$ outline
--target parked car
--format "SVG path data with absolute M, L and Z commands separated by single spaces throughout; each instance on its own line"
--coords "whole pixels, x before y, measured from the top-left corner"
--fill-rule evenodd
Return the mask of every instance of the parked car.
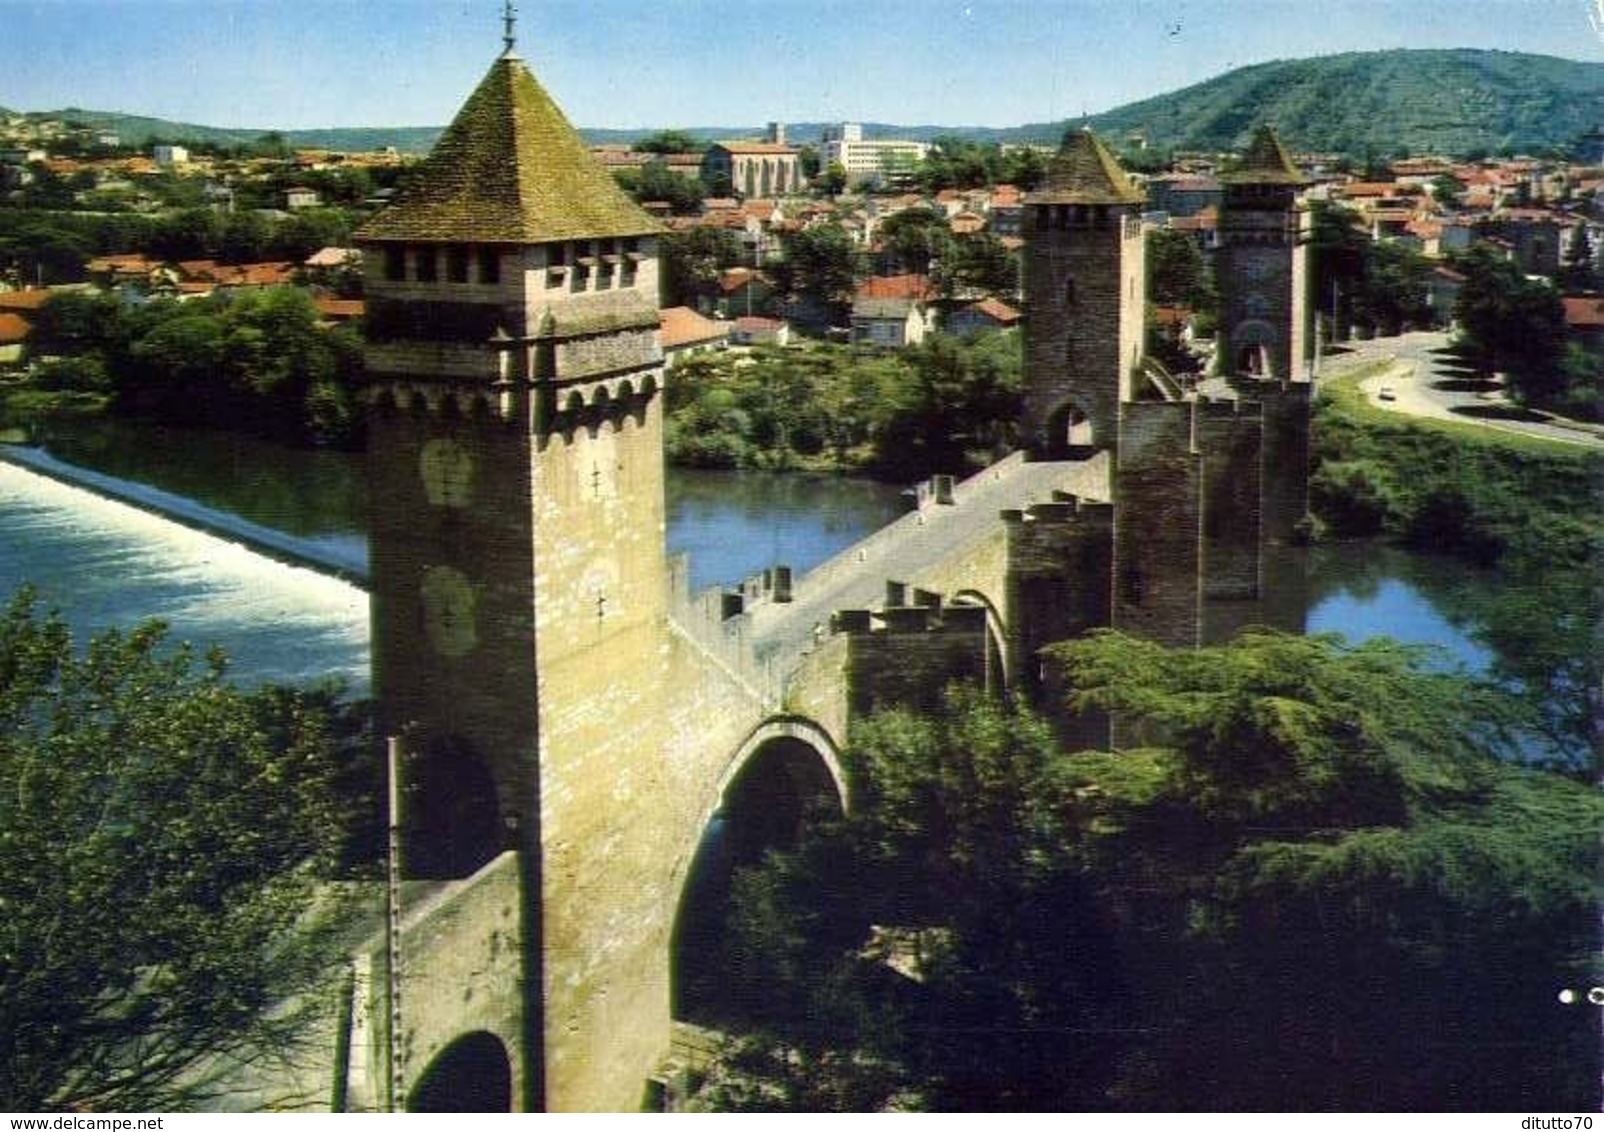
M 1381 386 L 1377 394 L 1378 400 L 1385 401 L 1396 401 L 1395 389 L 1391 386 Z

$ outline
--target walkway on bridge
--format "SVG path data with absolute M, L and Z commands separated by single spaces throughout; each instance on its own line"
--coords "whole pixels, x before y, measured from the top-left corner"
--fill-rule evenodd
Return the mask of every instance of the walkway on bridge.
M 757 658 L 778 671 L 788 670 L 814 642 L 816 626 L 828 626 L 836 610 L 877 608 L 885 603 L 887 581 L 912 581 L 932 574 L 941 564 L 955 560 L 998 531 L 1000 511 L 1053 501 L 1056 493 L 1076 494 L 1099 501 L 1109 500 L 1109 466 L 1106 453 L 1081 461 L 1027 462 L 1017 453 L 953 487 L 952 503 L 938 503 L 928 494 L 922 496 L 919 508 L 832 558 L 796 581 L 790 603 L 766 602 L 752 606 L 751 639 Z

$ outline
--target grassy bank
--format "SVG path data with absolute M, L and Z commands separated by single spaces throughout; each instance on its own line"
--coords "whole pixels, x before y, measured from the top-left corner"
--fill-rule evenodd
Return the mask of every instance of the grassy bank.
M 1462 422 L 1400 415 L 1371 405 L 1359 386 L 1379 368 L 1368 367 L 1323 383 L 1316 411 L 1314 467 L 1311 492 L 1315 513 L 1338 536 L 1392 535 L 1420 548 L 1448 552 L 1483 563 L 1540 560 L 1552 568 L 1588 566 L 1604 544 L 1604 529 L 1596 505 L 1604 485 L 1604 457 L 1583 447 Z

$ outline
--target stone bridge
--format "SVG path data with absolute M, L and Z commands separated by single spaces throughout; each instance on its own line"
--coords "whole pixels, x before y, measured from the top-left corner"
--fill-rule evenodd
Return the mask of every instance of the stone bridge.
M 1223 376 L 1228 395 L 1211 400 L 1143 375 L 1144 233 L 1139 194 L 1092 134 L 1071 133 L 1026 208 L 1023 452 L 957 484 L 943 477 L 921 488 L 915 511 L 799 579 L 781 564 L 731 591 L 692 596 L 664 549 L 664 358 L 657 338 L 660 226 L 621 192 L 511 48 L 510 43 L 413 177 L 356 235 L 365 253 L 374 693 L 380 730 L 398 742 L 396 864 L 403 879 L 436 883 L 393 913 L 389 931 L 358 955 L 331 1068 L 336 1108 L 436 1110 L 621 1110 L 660 1103 L 663 1056 L 719 989 L 718 940 L 731 869 L 795 840 L 814 815 L 851 804 L 843 758 L 855 721 L 883 706 L 933 708 L 952 679 L 1039 701 L 1054 695 L 1040 647 L 1109 624 L 1173 644 L 1195 644 L 1274 608 L 1264 556 L 1293 535 L 1306 503 L 1308 387 L 1291 372 L 1306 342 L 1295 174 L 1273 137 L 1256 141 L 1221 216 L 1227 330 L 1252 347 L 1254 373 Z

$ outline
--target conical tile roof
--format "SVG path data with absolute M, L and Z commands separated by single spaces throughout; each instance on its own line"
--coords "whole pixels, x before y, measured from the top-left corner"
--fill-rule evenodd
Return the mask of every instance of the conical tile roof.
M 1220 180 L 1228 184 L 1274 184 L 1300 186 L 1310 183 L 1290 158 L 1274 130 L 1269 125 L 1261 125 L 1255 131 L 1239 168 L 1221 175 Z
M 1077 130 L 1067 133 L 1060 149 L 1049 162 L 1047 174 L 1041 188 L 1028 197 L 1032 203 L 1101 204 L 1137 204 L 1144 199 L 1143 193 L 1130 179 L 1107 148 L 1090 130 Z
M 356 232 L 358 240 L 441 241 L 472 243 L 528 243 L 656 233 L 661 226 L 633 202 L 591 155 L 585 143 L 519 57 L 509 52 L 498 59 L 397 198 Z

